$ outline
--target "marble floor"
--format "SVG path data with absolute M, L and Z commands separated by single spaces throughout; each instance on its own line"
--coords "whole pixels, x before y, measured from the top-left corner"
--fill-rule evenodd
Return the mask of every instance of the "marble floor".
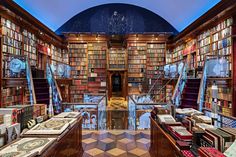
M 83 137 L 82 143 L 84 152 L 83 157 L 150 157 L 150 155 L 148 151 L 150 146 L 150 131 L 131 131 L 121 130 L 99 131 L 88 131 L 84 130 L 83 133 L 82 137 Z

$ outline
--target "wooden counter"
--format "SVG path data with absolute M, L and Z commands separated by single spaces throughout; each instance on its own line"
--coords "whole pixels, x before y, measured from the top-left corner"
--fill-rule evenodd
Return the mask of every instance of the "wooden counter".
M 160 126 L 154 119 L 150 117 L 151 121 L 151 138 L 150 155 L 153 157 L 182 157 L 182 155 L 179 148 L 176 146 L 175 141 L 167 132 L 163 130 Z

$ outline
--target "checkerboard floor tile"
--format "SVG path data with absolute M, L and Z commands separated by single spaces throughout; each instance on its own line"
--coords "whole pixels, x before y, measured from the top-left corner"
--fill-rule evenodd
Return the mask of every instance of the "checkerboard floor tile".
M 150 131 L 135 131 L 121 130 L 99 131 L 88 131 L 84 130 L 82 134 L 83 136 L 82 145 L 83 143 L 84 152 L 83 157 L 150 157 L 149 151 L 150 143 Z

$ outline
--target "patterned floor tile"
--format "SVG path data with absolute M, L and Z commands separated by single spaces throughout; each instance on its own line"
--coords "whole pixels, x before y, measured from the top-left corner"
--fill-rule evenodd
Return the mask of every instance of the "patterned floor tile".
M 114 149 L 107 151 L 106 154 L 108 157 L 127 157 L 127 152 L 118 148 L 114 148 Z
M 87 151 L 86 150 L 83 156 L 84 157 L 104 157 L 105 153 L 104 155 L 104 151 L 101 150 L 96 148 L 92 148 L 94 149 L 91 149 Z
M 127 151 L 131 150 L 135 148 L 136 148 L 136 146 L 135 141 L 130 139 L 124 138 L 125 139 L 118 140 L 117 143 L 117 148 Z
M 82 143 L 85 153 L 84 151 L 83 157 L 103 157 L 101 156 L 108 157 L 139 157 L 137 156 L 144 157 L 150 157 L 149 151 L 150 143 L 149 135 L 150 135 L 149 131 L 138 131 L 118 130 L 111 130 L 107 131 L 83 131 L 84 139 L 83 138 Z M 84 137 L 89 137 L 87 138 Z
M 108 137 L 113 139 L 114 140 L 119 140 L 125 138 L 125 132 L 124 131 L 120 131 L 116 130 L 118 131 L 111 131 L 108 133 Z
M 143 138 L 150 139 L 150 131 L 143 131 L 140 133 Z
M 86 139 L 91 137 L 92 133 L 91 131 L 83 131 L 82 134 L 82 139 Z
M 130 151 L 128 151 L 128 156 L 131 157 L 150 157 L 150 155 L 148 151 L 142 149 L 136 148 Z
M 137 147 L 145 150 L 148 150 L 150 146 L 150 140 L 145 138 L 142 138 L 136 141 Z
M 140 132 L 132 131 L 128 131 L 130 132 L 126 132 L 126 138 L 132 139 L 133 140 L 137 140 L 143 137 L 141 136 Z
M 106 138 L 98 141 L 98 146 L 97 147 L 102 150 L 105 151 L 107 151 L 116 147 L 116 142 L 113 140 L 109 138 Z
M 83 151 L 84 150 L 88 150 L 94 148 L 96 148 L 97 142 L 97 140 L 90 138 L 82 140 Z

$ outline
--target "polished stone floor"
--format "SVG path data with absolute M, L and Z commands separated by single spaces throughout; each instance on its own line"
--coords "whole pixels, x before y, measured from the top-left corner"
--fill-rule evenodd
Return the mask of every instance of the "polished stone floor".
M 130 131 L 122 130 L 100 131 L 88 131 L 84 130 L 83 133 L 82 137 L 83 137 L 82 143 L 84 151 L 83 157 L 150 157 L 150 155 L 148 151 L 150 146 L 150 131 Z

